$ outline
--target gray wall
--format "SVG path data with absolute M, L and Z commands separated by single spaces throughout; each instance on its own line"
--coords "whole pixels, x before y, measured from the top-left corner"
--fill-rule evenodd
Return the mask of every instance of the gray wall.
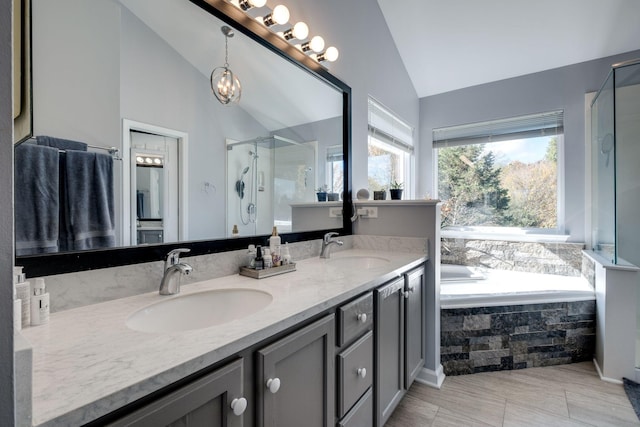
M 376 0 L 298 0 L 287 5 L 293 19 L 307 22 L 312 32 L 323 36 L 328 45 L 334 45 L 340 50 L 340 58 L 329 66 L 330 71 L 351 87 L 353 104 L 352 112 L 353 160 L 353 190 L 368 187 L 367 160 L 367 96 L 371 95 L 388 107 L 406 121 L 416 128 L 414 139 L 418 145 L 418 134 L 417 130 L 419 105 L 417 95 L 409 78 Z
M 422 98 L 420 102 L 420 137 L 422 148 L 419 153 L 418 194 L 434 193 L 433 164 L 431 146 L 433 129 L 442 127 L 560 109 L 564 109 L 565 127 L 564 163 L 565 181 L 565 226 L 572 242 L 585 242 L 585 146 L 584 97 L 585 93 L 598 90 L 613 63 L 640 57 L 640 50 L 619 55 L 568 66 Z M 473 73 L 473 66 L 468 70 Z
M 12 0 L 0 0 L 0 77 L 0 134 L 0 201 L 0 218 L 4 219 L 0 224 L 0 404 L 0 425 L 7 426 L 14 425 L 14 359 L 12 289 L 13 243 L 13 204 L 7 202 L 13 200 L 13 146 L 12 81 L 6 76 L 11 76 L 13 71 L 11 50 L 12 28 Z

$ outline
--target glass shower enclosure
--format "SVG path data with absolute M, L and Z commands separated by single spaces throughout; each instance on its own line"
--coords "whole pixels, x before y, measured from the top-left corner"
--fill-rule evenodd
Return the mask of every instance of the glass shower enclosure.
M 619 266 L 640 266 L 640 59 L 613 65 L 603 85 L 591 104 L 592 202 L 592 242 L 594 251 Z M 636 367 L 640 367 L 640 312 L 636 312 Z M 640 291 L 636 297 L 640 308 Z
M 640 266 L 640 59 L 614 65 L 591 105 L 592 199 L 592 249 L 615 264 Z

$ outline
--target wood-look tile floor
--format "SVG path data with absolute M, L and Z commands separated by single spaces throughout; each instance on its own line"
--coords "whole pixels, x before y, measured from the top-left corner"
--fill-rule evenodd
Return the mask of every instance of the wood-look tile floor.
M 489 426 L 501 427 L 610 426 L 640 426 L 640 422 L 636 416 L 622 386 L 601 381 L 591 361 L 567 365 L 446 377 L 441 389 L 437 390 L 415 382 L 384 427 L 484 427 Z

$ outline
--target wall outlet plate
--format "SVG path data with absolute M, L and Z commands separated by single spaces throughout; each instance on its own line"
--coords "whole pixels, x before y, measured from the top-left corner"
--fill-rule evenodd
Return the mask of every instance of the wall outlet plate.
M 342 217 L 343 215 L 343 211 L 342 207 L 330 207 L 329 210 L 329 217 L 332 218 Z
M 363 218 L 378 218 L 378 207 L 363 207 L 357 209 L 357 213 Z

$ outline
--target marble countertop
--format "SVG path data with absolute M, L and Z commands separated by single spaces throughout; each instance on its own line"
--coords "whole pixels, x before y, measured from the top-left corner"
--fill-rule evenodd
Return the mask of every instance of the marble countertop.
M 270 293 L 274 299 L 267 307 L 249 316 L 220 325 L 191 331 L 167 333 L 147 333 L 131 330 L 124 324 L 130 314 L 150 304 L 178 296 L 161 296 L 155 292 L 82 307 L 53 314 L 48 324 L 24 329 L 23 334 L 33 346 L 33 426 L 78 425 L 97 418 L 223 359 L 378 285 L 399 276 L 401 272 L 427 260 L 424 254 L 371 251 L 354 249 L 334 253 L 331 260 L 313 258 L 297 262 L 297 271 L 260 280 L 234 275 L 182 286 L 181 295 L 221 288 L 255 288 Z M 331 262 L 337 258 L 371 256 L 387 258 L 390 262 L 374 268 L 353 268 L 358 262 Z

